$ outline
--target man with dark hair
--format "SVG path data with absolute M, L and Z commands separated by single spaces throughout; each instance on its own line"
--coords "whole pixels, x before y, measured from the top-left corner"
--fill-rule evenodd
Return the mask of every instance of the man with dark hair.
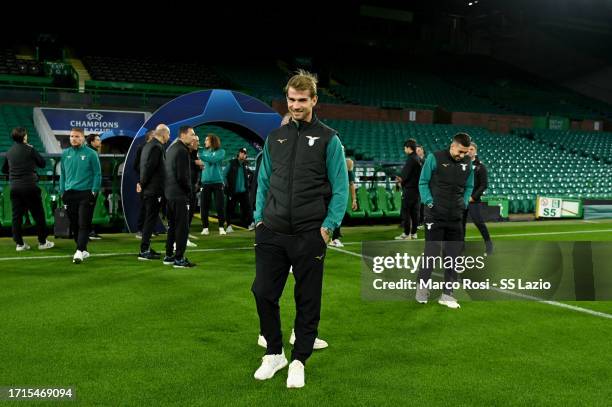
M 2 172 L 9 175 L 10 191 L 10 196 L 12 207 L 12 232 L 17 251 L 22 251 L 30 249 L 29 245 L 23 241 L 22 228 L 23 216 L 30 211 L 36 223 L 38 242 L 38 249 L 43 250 L 52 248 L 55 244 L 47 240 L 48 233 L 46 226 L 40 188 L 36 184 L 38 180 L 36 168 L 45 168 L 45 161 L 32 145 L 28 144 L 28 136 L 25 128 L 17 127 L 12 130 L 13 146 L 7 151 Z
M 421 164 L 416 152 L 417 147 L 416 140 L 412 139 L 408 139 L 404 144 L 404 152 L 407 156 L 407 160 L 398 177 L 398 181 L 402 187 L 402 208 L 401 212 L 404 232 L 395 238 L 397 240 L 402 240 L 417 239 L 417 234 L 420 200 L 418 187 L 421 170 Z
M 184 255 L 188 238 L 190 201 L 192 193 L 191 168 L 191 158 L 188 146 L 196 136 L 192 127 L 182 126 L 179 130 L 179 135 L 168 149 L 165 164 L 166 173 L 165 194 L 167 201 L 167 212 L 168 226 L 166 246 L 166 253 L 163 261 L 164 265 L 172 265 L 176 268 L 190 268 L 195 266 Z M 174 246 L 177 250 L 173 254 Z
M 416 151 L 421 167 L 424 165 L 425 161 L 425 152 L 426 154 L 424 147 L 421 145 L 417 145 L 417 149 Z M 417 229 L 421 229 L 423 228 L 424 216 L 424 207 L 425 207 L 422 201 L 423 200 L 420 200 L 419 207 L 419 216 L 418 225 Z
M 138 146 L 133 164 L 133 168 L 137 175 L 136 191 L 139 197 L 139 214 L 137 222 L 137 229 L 136 238 L 141 239 L 142 237 L 142 231 L 144 223 L 145 210 L 141 184 L 140 183 L 140 165 L 141 161 L 142 151 L 145 145 L 150 142 L 155 132 L 154 130 L 150 130 L 145 133 L 144 139 L 145 137 L 144 143 L 142 143 Z
M 285 90 L 288 108 L 291 116 L 289 123 L 270 133 L 266 140 L 259 175 L 255 214 L 256 232 L 255 242 L 256 276 L 252 286 L 260 322 L 260 331 L 267 341 L 267 350 L 261 365 L 253 375 L 258 381 L 272 378 L 277 371 L 287 366 L 288 362 L 283 351 L 279 303 L 291 266 L 296 281 L 294 291 L 297 312 L 294 326 L 296 338 L 286 383 L 288 388 L 304 387 L 304 364 L 312 353 L 320 318 L 323 270 L 327 244 L 334 229 L 340 225 L 345 212 L 348 196 L 348 176 L 343 148 L 336 131 L 321 123 L 313 112 L 317 99 L 316 78 L 308 72 L 300 71 L 288 81 Z
M 73 257 L 73 262 L 79 264 L 90 255 L 87 249 L 88 238 L 92 214 L 95 204 L 95 198 L 101 187 L 101 172 L 99 158 L 94 150 L 86 146 L 83 128 L 73 128 L 70 133 L 70 141 L 71 147 L 65 149 L 62 155 L 60 165 L 60 192 L 69 218 L 72 232 L 77 245 L 77 249 Z
M 159 124 L 156 128 L 150 141 L 144 145 L 140 159 L 140 185 L 144 207 L 144 219 L 140 249 L 138 260 L 149 260 L 160 259 L 161 255 L 150 247 L 152 233 L 158 221 L 161 202 L 164 193 L 165 179 L 165 151 L 164 146 L 170 138 L 170 130 L 165 124 Z
M 88 147 L 92 148 L 99 156 L 101 149 L 102 144 L 101 139 L 99 135 L 95 133 L 90 133 L 86 139 Z M 99 240 L 103 238 L 99 235 L 98 235 L 93 227 L 93 214 L 97 200 L 97 193 L 94 202 L 94 210 L 91 211 L 92 218 L 90 221 L 91 229 L 89 233 L 89 240 Z
M 236 203 L 240 204 L 241 222 L 246 228 L 251 222 L 252 211 L 250 206 L 248 192 L 249 188 L 248 181 L 248 170 L 246 166 L 247 161 L 247 152 L 246 148 L 240 148 L 236 157 L 230 161 L 224 170 L 225 187 L 225 191 L 227 195 L 226 213 L 227 233 L 232 233 L 233 231 L 231 224 L 232 217 L 235 209 Z
M 195 136 L 189 146 L 191 161 L 191 174 L 192 192 L 190 200 L 189 221 L 189 229 L 191 226 L 197 205 L 197 193 L 200 189 L 200 178 L 205 165 L 199 156 L 199 138 Z M 197 247 L 197 244 L 191 241 L 192 238 L 196 240 L 196 237 L 188 234 L 187 247 Z
M 100 153 L 101 148 L 102 144 L 101 139 L 99 135 L 95 133 L 94 133 L 87 135 L 87 143 L 89 147 L 93 149 L 98 153 Z
M 484 240 L 487 254 L 492 254 L 493 250 L 493 245 L 487 228 L 480 211 L 481 196 L 488 186 L 487 168 L 479 159 L 477 155 L 477 146 L 473 141 L 469 148 L 468 154 L 470 157 L 472 162 L 474 174 L 474 189 L 470 198 L 468 208 L 464 211 L 463 220 L 463 232 L 465 237 L 468 212 L 474 224 L 475 224 Z
M 471 141 L 470 136 L 465 133 L 457 133 L 453 138 L 449 150 L 441 150 L 429 155 L 426 160 L 422 170 L 419 182 L 419 191 L 425 205 L 425 241 L 424 258 L 440 256 L 443 250 L 443 258 L 450 257 L 453 265 L 462 248 L 463 236 L 462 218 L 464 211 L 468 204 L 473 188 L 473 173 L 468 151 Z M 446 285 L 438 302 L 450 308 L 461 308 L 452 294 L 453 290 L 450 284 L 456 280 L 456 272 L 453 267 L 446 267 L 444 278 Z M 416 299 L 419 303 L 428 303 L 429 291 L 425 285 L 431 278 L 432 271 L 431 262 L 427 262 L 419 271 Z

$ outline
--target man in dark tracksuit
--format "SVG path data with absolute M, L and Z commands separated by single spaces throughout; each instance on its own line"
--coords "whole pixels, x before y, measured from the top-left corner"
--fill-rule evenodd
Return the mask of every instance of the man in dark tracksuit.
M 279 301 L 291 267 L 296 282 L 294 292 L 297 311 L 294 326 L 296 338 L 287 379 L 287 388 L 304 387 L 304 364 L 312 352 L 320 317 L 323 268 L 328 241 L 334 229 L 340 225 L 345 212 L 348 195 L 348 176 L 343 149 L 336 132 L 319 121 L 312 111 L 316 101 L 316 79 L 308 72 L 300 71 L 289 80 L 285 90 L 292 121 L 269 134 L 266 141 L 258 179 L 259 183 L 255 211 L 256 235 L 255 239 L 256 275 L 252 288 L 260 321 L 260 330 L 267 342 L 267 352 L 253 377 L 259 380 L 269 379 L 288 363 L 283 350 L 279 306 Z
M 480 211 L 481 196 L 488 186 L 488 179 L 486 166 L 478 159 L 477 152 L 477 145 L 472 142 L 468 153 L 472 161 L 474 176 L 474 189 L 470 198 L 468 208 L 464 211 L 463 220 L 463 227 L 464 237 L 465 237 L 468 212 L 473 222 L 477 227 L 485 242 L 487 255 L 493 253 L 493 245 L 487 228 Z
M 37 185 L 38 177 L 36 173 L 36 168 L 44 168 L 46 163 L 39 153 L 27 141 L 28 136 L 25 128 L 18 127 L 12 130 L 13 146 L 7 151 L 4 164 L 2 168 L 2 172 L 9 175 L 10 193 L 12 208 L 12 232 L 17 251 L 29 250 L 30 246 L 23 241 L 22 230 L 23 216 L 30 210 L 36 224 L 38 243 L 38 248 L 42 250 L 52 248 L 55 244 L 47 240 L 48 235 L 41 196 L 41 191 Z
M 140 159 L 140 185 L 143 203 L 144 213 L 144 219 L 142 231 L 142 237 L 138 259 L 141 260 L 152 260 L 160 258 L 160 254 L 153 250 L 150 246 L 152 233 L 158 221 L 161 202 L 164 194 L 165 178 L 165 151 L 164 144 L 166 144 L 170 135 L 170 130 L 166 125 L 160 124 L 157 127 L 153 136 L 150 141 L 144 144 Z
M 137 175 L 137 182 L 136 191 L 139 197 L 139 214 L 137 222 L 137 230 L 136 237 L 141 239 L 142 235 L 142 231 L 144 224 L 144 218 L 145 214 L 144 201 L 142 192 L 142 188 L 140 184 L 140 165 L 141 161 L 142 151 L 145 145 L 150 141 L 154 134 L 154 130 L 150 130 L 146 132 L 144 138 L 145 138 L 144 142 L 139 145 L 136 151 L 136 155 L 133 164 L 133 168 Z
M 79 264 L 90 255 L 87 248 L 89 237 L 91 219 L 95 204 L 95 198 L 101 187 L 101 173 L 100 162 L 96 151 L 86 146 L 83 128 L 73 128 L 70 133 L 70 147 L 64 150 L 60 163 L 60 193 L 70 221 L 71 230 L 77 245 L 77 249 L 73 257 L 73 262 Z
M 88 147 L 95 151 L 99 155 L 101 150 L 102 144 L 100 136 L 96 132 L 88 135 L 86 139 Z M 92 220 L 93 222 L 93 209 L 91 212 L 92 219 L 90 221 L 90 225 L 89 240 L 99 240 L 103 238 L 95 232 L 93 227 Z M 95 202 L 97 202 L 97 193 L 95 197 Z M 94 211 L 95 209 L 95 203 L 94 205 Z
M 461 252 L 463 240 L 462 216 L 473 190 L 473 172 L 470 158 L 467 154 L 471 141 L 470 136 L 465 133 L 459 133 L 454 136 L 449 150 L 441 150 L 429 155 L 426 160 L 421 173 L 419 184 L 420 194 L 425 205 L 425 244 L 424 258 L 438 256 L 456 258 Z M 431 280 L 432 264 L 426 264 L 419 271 L 416 299 L 420 304 L 428 301 L 429 290 L 423 285 Z M 452 288 L 446 286 L 438 302 L 450 308 L 460 308 L 459 304 L 452 296 Z M 456 280 L 456 272 L 453 267 L 445 268 L 445 283 L 451 283 Z
M 192 194 L 191 167 L 191 157 L 188 145 L 192 142 L 195 135 L 193 128 L 186 126 L 179 128 L 179 135 L 168 149 L 165 163 L 166 171 L 165 194 L 167 201 L 167 208 L 168 228 L 166 246 L 166 254 L 162 263 L 172 265 L 176 268 L 188 268 L 196 266 L 184 256 L 188 237 L 190 201 Z M 173 255 L 174 244 L 177 249 Z
M 230 233 L 234 230 L 231 227 L 231 220 L 235 209 L 236 203 L 240 204 L 241 222 L 244 227 L 248 227 L 251 222 L 251 215 L 252 213 L 249 201 L 248 170 L 246 166 L 247 152 L 246 148 L 241 148 L 238 153 L 237 157 L 231 160 L 225 169 L 224 174 L 227 198 L 226 210 L 227 232 Z
M 402 187 L 402 217 L 404 232 L 394 239 L 401 240 L 416 239 L 419 220 L 420 197 L 418 187 L 421 170 L 421 164 L 416 152 L 417 145 L 415 139 L 407 139 L 404 145 L 404 151 L 408 156 L 405 164 L 402 169 L 400 176 L 398 177 Z

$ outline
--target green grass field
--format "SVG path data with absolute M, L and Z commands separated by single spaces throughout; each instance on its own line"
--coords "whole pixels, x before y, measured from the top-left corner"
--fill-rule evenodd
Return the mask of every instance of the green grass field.
M 327 252 L 320 336 L 330 343 L 329 349 L 314 352 L 306 367 L 306 388 L 289 390 L 285 388 L 286 368 L 266 383 L 254 380 L 252 376 L 264 351 L 257 346 L 258 320 L 250 288 L 254 275 L 253 232 L 240 231 L 232 235 L 200 237 L 197 250 L 189 250 L 187 256 L 199 265 L 195 269 L 179 270 L 157 263 L 135 260 L 139 242 L 128 234 L 105 235 L 103 240 L 90 243 L 91 258 L 81 265 L 71 264 L 74 242 L 57 239 L 54 250 L 17 253 L 11 239 L 0 238 L 0 387 L 75 387 L 77 401 L 60 404 L 92 406 L 221 405 L 419 405 L 609 406 L 612 399 L 612 319 L 534 301 L 463 302 L 461 310 L 450 310 L 432 301 L 425 306 L 412 302 L 365 302 L 360 295 L 360 257 L 332 249 Z M 493 239 L 546 240 L 612 240 L 612 222 L 568 221 L 490 224 Z M 390 240 L 401 231 L 395 226 L 344 227 L 344 250 L 359 253 L 361 240 Z M 294 320 L 293 282 L 290 277 L 281 304 L 286 354 L 291 350 L 287 338 Z M 612 302 L 572 302 L 579 307 L 612 315 Z M 36 405 L 25 401 L 4 401 L 8 405 Z M 476 238 L 478 232 L 470 225 L 468 238 Z M 153 246 L 161 251 L 163 242 L 159 236 Z M 59 403 L 44 401 L 37 405 L 50 405 Z M 32 245 L 36 238 L 25 239 Z

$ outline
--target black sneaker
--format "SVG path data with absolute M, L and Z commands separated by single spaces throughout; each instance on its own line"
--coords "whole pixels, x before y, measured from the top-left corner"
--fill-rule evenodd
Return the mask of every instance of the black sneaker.
M 153 251 L 154 250 L 150 250 L 145 252 L 141 252 L 138 257 L 138 260 L 144 260 L 142 261 L 153 260 L 157 260 L 161 258 L 160 254 Z
M 163 264 L 166 265 L 173 265 L 175 262 L 175 256 L 165 256 L 163 260 Z
M 100 240 L 103 238 L 96 233 L 97 232 L 92 231 L 91 231 L 88 236 L 90 240 Z
M 191 268 L 196 266 L 196 264 L 192 263 L 185 257 L 179 260 L 175 260 L 173 268 Z

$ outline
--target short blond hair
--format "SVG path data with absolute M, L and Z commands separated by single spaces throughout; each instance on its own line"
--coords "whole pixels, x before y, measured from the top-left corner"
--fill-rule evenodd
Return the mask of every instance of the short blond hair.
M 317 96 L 317 85 L 318 81 L 316 75 L 302 69 L 296 70 L 296 74 L 291 77 L 287 83 L 284 89 L 286 96 L 290 87 L 298 91 L 310 91 L 310 98 Z

